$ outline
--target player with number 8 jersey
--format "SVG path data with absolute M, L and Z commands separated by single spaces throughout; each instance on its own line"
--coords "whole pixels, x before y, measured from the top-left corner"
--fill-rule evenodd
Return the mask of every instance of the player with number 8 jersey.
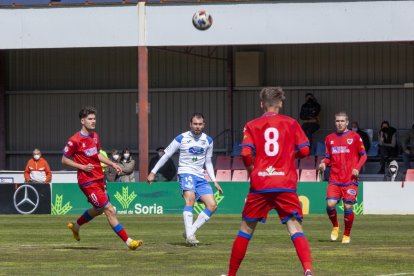
M 295 157 L 302 158 L 309 155 L 309 141 L 296 120 L 287 116 L 278 113 L 282 107 L 285 96 L 284 91 L 279 87 L 269 87 L 263 89 L 260 93 L 261 107 L 264 112 L 262 116 L 247 123 L 244 129 L 242 156 L 244 164 L 250 176 L 250 190 L 246 200 L 242 215 L 242 222 L 237 236 L 233 244 L 228 273 L 229 276 L 236 275 L 247 249 L 248 244 L 253 235 L 257 222 L 265 222 L 269 211 L 276 210 L 282 223 L 287 225 L 287 229 L 303 267 L 304 275 L 308 276 L 312 275 L 312 264 L 310 248 L 302 228 L 302 210 L 296 190 L 298 177 L 295 162 Z M 253 150 L 256 154 L 253 162 Z

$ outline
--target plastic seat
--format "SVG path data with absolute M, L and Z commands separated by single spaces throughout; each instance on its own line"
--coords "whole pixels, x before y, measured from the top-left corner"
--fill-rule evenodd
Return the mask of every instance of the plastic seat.
M 371 146 L 367 154 L 368 156 L 372 156 L 373 157 L 378 155 L 378 141 L 373 141 L 371 144 Z
M 246 170 L 234 170 L 233 173 L 232 177 L 232 181 L 234 181 L 243 182 L 248 181 L 248 174 Z
M 244 170 L 245 168 L 242 157 L 240 156 L 235 156 L 232 161 L 232 165 L 231 169 L 234 170 Z
M 317 170 L 313 169 L 303 169 L 302 171 L 301 169 L 300 177 L 299 181 L 304 182 L 313 182 L 317 181 Z
M 407 181 L 414 182 L 414 169 L 408 169 L 406 173 L 406 176 L 405 181 Z
M 219 181 L 231 181 L 231 170 L 217 170 L 216 175 L 216 180 Z
M 299 165 L 299 169 L 315 169 L 315 157 L 311 156 L 309 156 L 300 160 Z
M 220 155 L 216 157 L 216 170 L 230 170 L 231 168 L 231 164 L 232 160 L 230 156 L 226 156 Z

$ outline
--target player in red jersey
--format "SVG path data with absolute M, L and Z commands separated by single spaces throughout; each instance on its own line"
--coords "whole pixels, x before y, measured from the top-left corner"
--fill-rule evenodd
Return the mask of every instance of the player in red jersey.
M 92 107 L 85 107 L 80 111 L 79 116 L 82 126 L 81 130 L 73 135 L 67 142 L 62 159 L 63 164 L 77 169 L 77 174 L 79 187 L 88 199 L 93 207 L 85 211 L 83 215 L 79 217 L 76 223 L 69 223 L 68 226 L 76 240 L 80 241 L 79 232 L 80 226 L 90 221 L 95 217 L 105 213 L 108 221 L 115 232 L 126 244 L 132 251 L 141 246 L 142 240 L 134 240 L 130 238 L 118 220 L 116 216 L 115 210 L 109 200 L 103 178 L 104 176 L 100 161 L 114 168 L 118 173 L 122 171 L 120 167 L 99 153 L 100 149 L 100 141 L 98 135 L 94 131 L 96 124 L 96 109 Z
M 312 264 L 310 248 L 307 240 L 304 235 L 301 223 L 303 218 L 302 210 L 296 190 L 298 178 L 295 163 L 295 157 L 302 158 L 309 155 L 309 141 L 297 121 L 292 118 L 279 114 L 279 110 L 282 106 L 284 98 L 284 91 L 279 87 L 263 88 L 260 93 L 261 107 L 264 112 L 262 116 L 247 123 L 244 129 L 242 156 L 246 169 L 250 176 L 250 190 L 246 200 L 242 216 L 242 222 L 237 236 L 234 242 L 230 259 L 228 275 L 236 275 L 247 249 L 248 244 L 252 236 L 258 221 L 265 222 L 268 212 L 273 209 L 277 211 L 281 222 L 285 224 L 303 267 L 305 275 L 312 275 Z M 257 152 L 253 162 L 252 150 Z
M 337 216 L 336 205 L 342 199 L 344 206 L 344 224 L 345 228 L 342 240 L 342 243 L 350 243 L 350 234 L 354 219 L 353 206 L 356 202 L 356 198 L 358 193 L 358 175 L 367 158 L 363 142 L 361 138 L 356 132 L 347 129 L 349 122 L 346 112 L 339 112 L 335 114 L 335 120 L 336 132 L 329 134 L 325 140 L 326 154 L 325 158 L 318 167 L 323 171 L 329 166 L 331 167 L 326 199 L 327 201 L 327 214 L 332 223 L 333 227 L 331 234 L 331 240 L 334 241 L 338 239 L 339 233 L 339 226 Z

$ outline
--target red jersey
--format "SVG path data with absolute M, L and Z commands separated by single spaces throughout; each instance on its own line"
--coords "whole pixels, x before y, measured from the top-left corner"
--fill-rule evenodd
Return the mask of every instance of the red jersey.
M 358 178 L 352 175 L 352 170 L 356 169 L 360 170 L 363 164 L 359 165 L 360 156 L 366 154 L 366 152 L 361 137 L 355 132 L 351 130 L 348 130 L 343 133 L 332 133 L 325 138 L 326 155 L 324 163 L 331 166 L 329 181 L 329 183 L 344 186 L 354 184 L 358 185 Z
M 77 170 L 78 184 L 84 184 L 93 181 L 103 179 L 104 175 L 102 169 L 98 156 L 100 149 L 100 141 L 98 135 L 94 132 L 90 132 L 88 136 L 83 135 L 80 131 L 75 134 L 69 139 L 65 148 L 64 149 L 64 156 L 71 159 L 77 163 L 84 165 L 90 164 L 94 165 L 94 169 L 90 172 L 86 172 L 82 170 Z
M 250 193 L 285 192 L 296 192 L 297 183 L 298 177 L 295 162 L 295 150 L 305 146 L 309 146 L 309 141 L 297 121 L 290 117 L 272 112 L 267 112 L 262 116 L 247 123 L 244 129 L 244 134 L 242 146 L 248 146 L 255 150 L 256 154 L 254 162 L 254 168 L 251 174 L 250 189 Z

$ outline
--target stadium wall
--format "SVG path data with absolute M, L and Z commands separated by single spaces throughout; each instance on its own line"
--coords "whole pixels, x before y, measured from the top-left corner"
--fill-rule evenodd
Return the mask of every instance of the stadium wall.
M 23 169 L 34 147 L 40 147 L 54 170 L 63 169 L 60 161 L 62 148 L 69 136 L 79 129 L 77 112 L 84 105 L 95 105 L 99 110 L 98 128 L 104 149 L 131 147 L 136 157 L 137 142 L 136 115 L 137 87 L 136 47 L 117 48 L 51 49 L 6 50 L 6 83 L 7 169 L 19 170 Z M 378 129 L 380 122 L 385 119 L 399 129 L 408 129 L 412 124 L 414 116 L 414 92 L 412 87 L 414 72 L 414 47 L 409 43 L 362 43 L 358 44 L 334 44 L 243 46 L 234 47 L 235 52 L 259 51 L 264 53 L 264 85 L 281 85 L 287 90 L 287 99 L 282 113 L 298 118 L 300 106 L 307 92 L 313 92 L 322 105 L 321 128 L 316 134 L 315 140 L 323 140 L 325 135 L 333 130 L 333 114 L 339 110 L 347 110 L 352 120 L 358 120 L 362 128 Z M 189 116 L 197 110 L 205 113 L 207 120 L 207 133 L 214 137 L 226 130 L 227 107 L 231 104 L 226 101 L 226 69 L 227 47 L 169 47 L 165 48 L 150 48 L 149 59 L 150 110 L 149 119 L 149 149 L 153 150 L 160 145 L 166 145 L 179 133 L 187 129 Z M 234 87 L 233 98 L 233 122 L 235 138 L 240 139 L 244 123 L 260 115 L 258 95 L 259 87 Z M 226 150 L 226 140 L 221 137 L 215 142 L 216 149 Z

